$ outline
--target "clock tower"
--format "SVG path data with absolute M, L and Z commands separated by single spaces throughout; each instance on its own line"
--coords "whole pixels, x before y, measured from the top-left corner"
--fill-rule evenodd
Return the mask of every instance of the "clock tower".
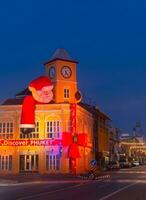
M 71 58 L 66 50 L 62 48 L 59 49 L 57 49 L 50 60 L 45 63 L 44 64 L 46 68 L 46 76 L 50 78 L 52 81 L 54 85 L 54 99 L 55 103 L 61 103 L 66 102 L 71 103 L 75 103 L 75 95 L 77 91 L 76 69 L 76 64 L 79 63 Z

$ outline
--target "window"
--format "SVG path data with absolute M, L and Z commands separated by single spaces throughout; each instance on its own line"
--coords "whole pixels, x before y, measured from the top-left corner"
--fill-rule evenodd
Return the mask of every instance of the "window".
M 12 170 L 12 155 L 8 155 L 4 156 L 0 156 L 0 171 L 3 171 L 1 170 L 6 171 L 7 170 L 8 171 Z
M 0 122 L 0 138 L 7 139 L 12 139 L 13 137 L 13 123 L 11 122 Z
M 46 170 L 51 171 L 59 171 L 60 167 L 60 156 L 55 154 L 50 154 L 46 155 Z
M 65 88 L 64 91 L 64 98 L 69 98 L 70 96 L 69 89 Z
M 37 123 L 36 121 L 34 131 L 28 134 L 26 134 L 20 133 L 20 138 L 39 138 L 40 125 L 38 121 Z
M 47 136 L 45 137 L 50 138 L 60 138 L 60 122 L 58 121 L 48 121 L 46 124 L 46 128 Z

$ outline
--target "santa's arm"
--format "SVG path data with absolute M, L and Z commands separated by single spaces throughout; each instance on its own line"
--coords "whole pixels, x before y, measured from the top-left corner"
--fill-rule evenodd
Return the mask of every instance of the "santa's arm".
M 23 133 L 28 133 L 32 132 L 32 131 L 35 127 L 35 103 L 36 103 L 32 96 L 29 96 L 25 97 L 25 98 L 23 102 L 22 109 L 21 117 L 20 128 Z

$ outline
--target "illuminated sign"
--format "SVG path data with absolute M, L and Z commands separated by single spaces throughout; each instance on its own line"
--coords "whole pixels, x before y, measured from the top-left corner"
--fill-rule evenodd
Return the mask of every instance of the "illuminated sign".
M 37 140 L 25 139 L 27 140 L 0 140 L 0 146 L 51 146 L 62 145 L 62 140 L 56 139 L 55 140 L 49 139 L 51 140 L 47 139 Z
M 17 140 L 11 140 L 7 139 L 9 140 L 2 139 L 1 141 L 0 139 L 0 146 L 60 146 L 58 145 L 64 146 L 64 141 L 59 139 L 39 139 L 37 140 L 29 139 L 21 140 L 23 139 Z M 89 142 L 86 147 L 89 148 L 93 147 L 92 146 L 91 142 L 90 144 Z

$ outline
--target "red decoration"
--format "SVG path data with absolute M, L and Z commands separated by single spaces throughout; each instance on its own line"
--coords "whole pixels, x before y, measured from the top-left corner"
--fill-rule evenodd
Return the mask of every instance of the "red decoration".
M 22 109 L 20 126 L 21 130 L 23 133 L 27 133 L 32 132 L 32 128 L 35 128 L 35 107 L 36 103 L 48 103 L 52 100 L 53 96 L 53 94 L 52 92 L 53 86 L 51 82 L 48 78 L 44 76 L 41 76 L 31 82 L 28 87 L 29 89 L 32 93 L 33 94 L 26 97 L 25 98 L 23 102 Z
M 75 159 L 80 157 L 79 148 L 79 146 L 86 147 L 87 145 L 87 134 L 82 133 L 78 134 L 75 134 L 73 137 L 72 133 L 64 132 L 63 131 L 62 138 L 62 142 L 63 146 L 69 146 L 69 152 L 68 156 L 71 158 Z
M 72 124 L 71 129 L 72 134 L 76 133 L 76 104 L 71 104 L 71 120 Z
M 64 146 L 68 146 L 69 147 L 69 151 L 68 155 L 71 160 L 71 169 L 72 173 L 76 173 L 76 158 L 80 158 L 79 146 L 86 147 L 87 147 L 87 134 L 83 133 L 76 133 L 76 104 L 71 104 L 71 108 L 70 106 L 71 112 L 71 131 L 69 132 L 63 132 L 62 137 L 62 142 Z
M 34 128 L 35 126 L 35 116 L 34 114 L 35 110 L 35 106 L 36 102 L 32 96 L 28 96 L 24 99 L 23 103 L 21 117 L 20 128 Z
M 45 85 L 45 87 L 49 87 L 53 85 L 52 84 L 51 80 L 50 80 L 46 77 L 45 76 L 41 76 L 36 79 L 30 82 L 29 87 L 35 88 L 37 90 L 41 90 Z

